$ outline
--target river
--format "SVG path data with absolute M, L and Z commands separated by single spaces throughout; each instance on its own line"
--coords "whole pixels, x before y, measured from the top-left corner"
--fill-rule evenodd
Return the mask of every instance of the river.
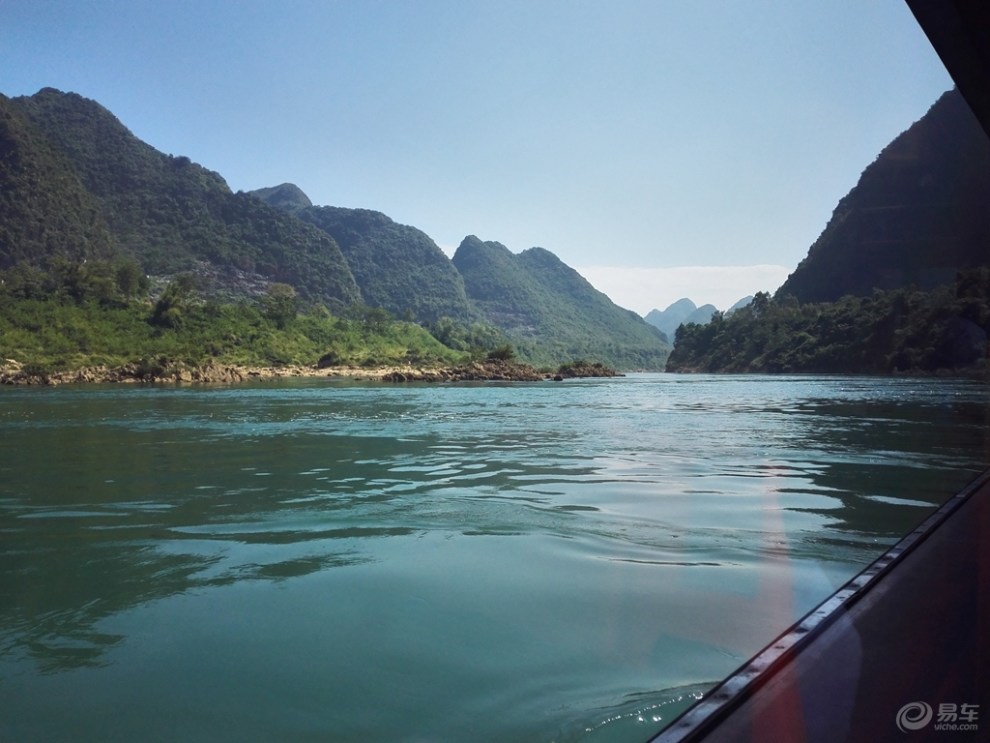
M 642 375 L 623 378 L 525 384 L 390 385 L 314 379 L 212 387 L 74 386 L 0 389 L 0 739 L 7 741 L 262 741 L 643 741 L 895 541 L 990 463 L 990 389 L 963 379 Z

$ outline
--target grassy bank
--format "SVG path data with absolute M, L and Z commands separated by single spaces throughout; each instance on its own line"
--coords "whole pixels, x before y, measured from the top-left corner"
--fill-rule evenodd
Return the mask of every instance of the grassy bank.
M 217 363 L 248 367 L 303 365 L 379 367 L 406 364 L 425 366 L 457 363 L 467 358 L 465 353 L 452 350 L 415 324 L 392 320 L 373 312 L 356 313 L 353 317 L 334 316 L 320 308 L 290 317 L 272 318 L 257 305 L 204 303 L 184 306 L 181 315 L 171 317 L 168 323 L 154 322 L 155 305 L 145 300 L 106 305 L 92 300 L 78 303 L 57 297 L 22 299 L 0 294 L 0 359 L 14 360 L 24 367 L 47 372 L 102 365 L 117 366 L 135 362 L 159 363 L 163 360 L 191 365 Z

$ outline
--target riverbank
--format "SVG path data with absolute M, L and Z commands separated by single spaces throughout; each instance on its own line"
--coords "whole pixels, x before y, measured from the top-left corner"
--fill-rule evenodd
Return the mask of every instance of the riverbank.
M 93 366 L 70 370 L 50 370 L 21 364 L 15 360 L 5 359 L 0 367 L 0 384 L 11 385 L 109 384 L 126 383 L 231 384 L 247 381 L 280 378 L 305 378 L 318 377 L 393 382 L 513 381 L 526 382 L 582 377 L 604 377 L 623 376 L 618 371 L 599 364 L 565 364 L 554 372 L 542 372 L 527 364 L 509 361 L 488 359 L 449 367 L 422 368 L 409 365 L 373 367 L 336 366 L 328 367 L 296 365 L 257 367 L 210 362 L 203 365 L 192 365 L 168 360 L 133 362 L 119 366 Z
M 498 359 L 486 359 L 452 367 L 438 369 L 392 370 L 382 374 L 382 381 L 398 383 L 411 382 L 499 381 L 529 382 L 534 381 L 562 381 L 568 378 L 614 377 L 625 375 L 601 364 L 580 362 L 561 365 L 556 371 L 550 372 L 538 370 L 530 365 L 518 362 Z
M 394 372 L 416 372 L 412 367 L 365 368 L 344 366 L 320 368 L 316 366 L 295 365 L 262 367 L 233 365 L 213 362 L 202 365 L 190 365 L 178 363 L 151 364 L 134 362 L 119 366 L 94 366 L 71 370 L 40 370 L 8 361 L 0 369 L 0 384 L 13 385 L 35 385 L 52 386 L 64 384 L 149 384 L 154 383 L 201 384 L 230 384 L 261 379 L 319 377 L 364 380 L 379 380 L 386 374 Z

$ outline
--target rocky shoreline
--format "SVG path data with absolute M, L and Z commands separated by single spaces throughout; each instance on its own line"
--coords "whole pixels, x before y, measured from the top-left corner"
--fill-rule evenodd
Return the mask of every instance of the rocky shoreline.
M 31 385 L 52 386 L 64 384 L 143 384 L 162 383 L 185 384 L 231 384 L 261 379 L 317 377 L 378 381 L 396 383 L 419 382 L 494 381 L 529 382 L 582 377 L 610 377 L 623 375 L 599 364 L 564 365 L 557 372 L 543 373 L 529 365 L 510 361 L 488 359 L 446 368 L 419 368 L 407 366 L 373 368 L 355 367 L 327 367 L 295 365 L 272 367 L 249 367 L 212 362 L 202 365 L 190 365 L 163 359 L 153 362 L 133 362 L 119 366 L 94 366 L 71 370 L 46 370 L 22 364 L 7 358 L 0 366 L 0 385 Z
M 253 380 L 295 377 L 318 377 L 379 380 L 383 373 L 394 369 L 371 369 L 356 367 L 322 367 L 297 365 L 264 367 L 242 366 L 212 362 L 202 365 L 191 365 L 175 362 L 156 363 L 152 364 L 133 362 L 119 366 L 94 366 L 71 370 L 39 370 L 7 360 L 0 368 L 0 384 L 13 385 L 108 384 L 149 384 L 153 383 L 202 384 L 232 384 Z
M 511 361 L 492 359 L 486 359 L 448 368 L 429 370 L 420 369 L 410 371 L 394 370 L 383 374 L 382 381 L 399 383 L 410 382 L 500 381 L 525 382 L 554 380 L 561 381 L 568 378 L 589 377 L 606 377 L 625 376 L 617 371 L 600 364 L 565 364 L 553 373 L 542 372 L 527 364 Z

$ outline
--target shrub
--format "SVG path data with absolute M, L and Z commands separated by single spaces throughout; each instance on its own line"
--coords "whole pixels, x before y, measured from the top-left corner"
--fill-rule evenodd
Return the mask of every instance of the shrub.
M 345 361 L 341 355 L 334 351 L 329 351 L 320 357 L 317 363 L 317 367 L 321 369 L 332 367 L 340 366 L 344 365 Z
M 504 344 L 489 351 L 487 355 L 487 360 L 495 360 L 510 361 L 514 359 L 516 355 L 515 350 L 511 344 Z

